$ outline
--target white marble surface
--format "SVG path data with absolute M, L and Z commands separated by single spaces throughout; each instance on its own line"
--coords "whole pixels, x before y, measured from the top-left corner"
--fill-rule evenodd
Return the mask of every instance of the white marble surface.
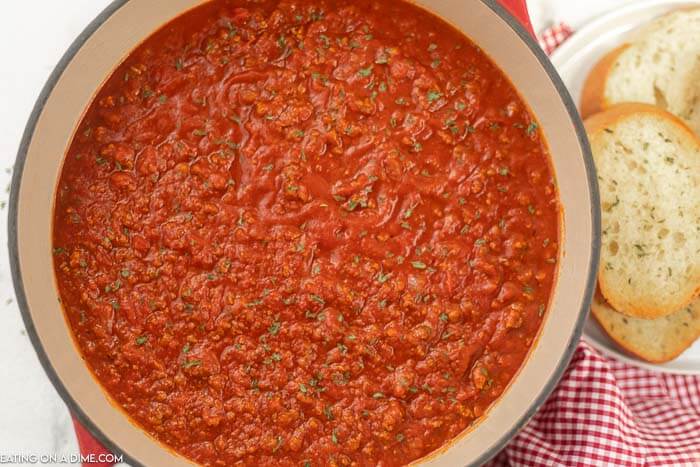
M 27 453 L 42 454 L 66 454 L 77 453 L 77 444 L 67 410 L 41 368 L 26 334 L 14 298 L 8 263 L 6 224 L 7 201 L 11 169 L 24 126 L 42 86 L 60 57 L 74 39 L 93 18 L 108 4 L 110 0 L 4 0 L 0 5 L 0 133 L 0 267 L 0 409 L 0 455 Z M 536 31 L 555 21 L 565 20 L 574 27 L 579 26 L 589 18 L 603 11 L 633 0 L 589 0 L 582 2 L 567 0 L 528 0 Z

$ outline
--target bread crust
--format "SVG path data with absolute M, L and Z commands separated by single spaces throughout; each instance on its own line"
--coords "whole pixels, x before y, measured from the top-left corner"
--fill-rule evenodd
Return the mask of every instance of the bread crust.
M 605 309 L 616 313 L 620 313 L 607 303 L 598 290 L 591 305 L 591 311 L 593 316 L 607 336 L 612 340 L 623 350 L 627 353 L 646 362 L 658 364 L 665 363 L 675 359 L 691 346 L 700 336 L 700 330 L 693 336 L 689 336 L 684 341 L 679 341 L 677 346 L 663 356 L 655 357 L 650 352 L 645 352 L 642 346 L 637 347 L 630 345 L 630 343 L 623 339 L 622 336 L 611 327 L 611 323 L 606 320 L 602 314 Z
M 621 54 L 631 46 L 631 44 L 623 44 L 610 52 L 600 59 L 588 75 L 583 88 L 580 104 L 581 115 L 584 119 L 589 117 L 594 114 L 605 110 L 611 106 L 607 101 L 605 97 L 605 89 L 608 77 L 613 66 Z
M 613 127 L 618 123 L 628 118 L 634 118 L 642 114 L 649 114 L 666 120 L 673 124 L 698 147 L 700 147 L 700 137 L 678 117 L 658 107 L 649 104 L 637 103 L 624 103 L 611 106 L 608 110 L 596 114 L 585 120 L 584 124 L 591 141 L 607 128 Z M 692 292 L 682 297 L 677 297 L 676 303 L 662 309 L 642 302 L 638 300 L 622 300 L 615 291 L 614 287 L 605 280 L 606 275 L 602 273 L 602 268 L 598 275 L 598 284 L 604 298 L 615 310 L 631 317 L 646 319 L 654 319 L 667 316 L 678 310 L 686 307 L 697 298 L 700 293 L 700 282 L 695 285 Z
M 700 146 L 700 138 L 685 122 L 675 115 L 654 105 L 643 103 L 620 103 L 610 106 L 605 110 L 594 114 L 585 119 L 584 125 L 590 138 L 596 133 L 625 119 L 640 113 L 652 114 L 658 117 L 670 120 L 690 138 L 694 140 L 696 144 Z

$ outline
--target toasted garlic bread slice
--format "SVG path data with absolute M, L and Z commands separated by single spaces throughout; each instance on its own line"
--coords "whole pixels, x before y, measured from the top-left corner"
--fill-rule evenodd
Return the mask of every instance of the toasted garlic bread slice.
M 603 329 L 614 341 L 628 352 L 646 361 L 653 363 L 663 363 L 674 359 L 694 343 L 700 335 L 700 299 L 696 299 L 688 306 L 667 316 L 658 319 L 648 320 L 626 316 L 616 311 L 605 302 L 600 293 L 596 293 L 592 305 L 592 313 Z
M 587 119 L 586 124 L 597 170 L 601 196 L 602 218 L 602 242 L 599 284 L 605 299 L 617 310 L 629 316 L 650 319 L 666 316 L 688 305 L 700 289 L 700 139 L 678 118 L 653 106 L 642 104 L 622 104 Z
M 618 103 L 632 102 L 653 104 L 678 116 L 696 132 L 700 135 L 700 87 L 697 83 L 700 79 L 700 7 L 675 11 L 657 19 L 639 31 L 634 40 L 612 51 L 597 64 L 589 75 L 582 95 L 581 108 L 584 118 Z

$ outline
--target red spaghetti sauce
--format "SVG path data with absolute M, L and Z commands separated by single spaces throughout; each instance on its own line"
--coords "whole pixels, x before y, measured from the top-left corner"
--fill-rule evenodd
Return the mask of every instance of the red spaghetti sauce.
M 507 78 L 478 47 L 438 18 L 402 1 L 337 0 L 215 1 L 181 16 L 145 41 L 115 72 L 89 107 L 68 152 L 58 188 L 53 236 L 55 267 L 62 303 L 84 358 L 104 388 L 140 426 L 167 445 L 202 465 L 402 465 L 431 453 L 470 426 L 500 396 L 522 364 L 538 332 L 552 289 L 558 252 L 559 205 L 547 151 L 536 122 Z

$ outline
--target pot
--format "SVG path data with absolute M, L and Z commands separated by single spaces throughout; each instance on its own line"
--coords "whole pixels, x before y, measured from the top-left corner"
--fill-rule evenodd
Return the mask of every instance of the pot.
M 69 147 L 75 129 L 97 90 L 117 64 L 149 34 L 203 0 L 115 0 L 77 39 L 55 69 L 36 104 L 25 131 L 16 162 L 10 202 L 9 247 L 15 290 L 28 333 L 48 376 L 75 416 L 102 444 L 134 465 L 187 465 L 191 462 L 165 447 L 132 423 L 123 411 L 111 401 L 82 360 L 61 309 L 52 264 L 52 214 L 63 155 Z M 444 447 L 418 463 L 425 465 L 446 466 L 484 463 L 496 454 L 536 412 L 560 379 L 579 340 L 595 284 L 600 243 L 600 219 L 598 193 L 591 155 L 581 121 L 560 78 L 528 32 L 495 0 L 415 0 L 420 5 L 451 23 L 478 44 L 512 81 L 539 120 L 550 148 L 563 214 L 559 270 L 549 310 L 537 341 L 517 376 L 481 421 Z M 510 10 L 527 19 L 524 1 L 504 1 Z

